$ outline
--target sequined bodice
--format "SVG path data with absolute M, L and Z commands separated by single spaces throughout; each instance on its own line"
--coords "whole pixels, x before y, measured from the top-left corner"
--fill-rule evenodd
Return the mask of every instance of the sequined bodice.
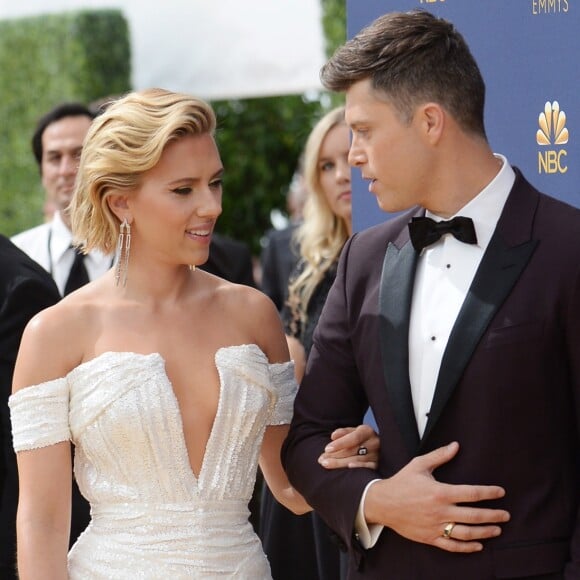
M 212 578 L 219 576 L 242 578 L 269 578 L 269 568 L 248 520 L 248 502 L 253 491 L 261 442 L 266 426 L 289 422 L 296 387 L 291 363 L 271 365 L 257 345 L 245 345 L 218 349 L 215 359 L 220 378 L 220 395 L 217 411 L 198 478 L 191 469 L 185 442 L 179 406 L 165 370 L 165 363 L 161 355 L 109 352 L 79 366 L 63 378 L 19 391 L 10 401 L 16 450 L 39 447 L 70 438 L 75 445 L 75 474 L 81 491 L 91 503 L 93 521 L 69 554 L 69 578 Z M 39 413 L 45 418 L 41 427 L 33 417 Z M 52 426 L 46 426 L 47 415 Z

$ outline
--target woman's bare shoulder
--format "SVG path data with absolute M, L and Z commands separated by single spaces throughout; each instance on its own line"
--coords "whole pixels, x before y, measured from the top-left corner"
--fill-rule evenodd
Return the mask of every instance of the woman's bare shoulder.
M 232 284 L 222 290 L 227 296 L 229 319 L 237 322 L 245 331 L 249 337 L 248 341 L 257 344 L 266 354 L 271 362 L 282 362 L 288 360 L 289 356 L 280 316 L 272 300 L 260 290 L 247 286 Z
M 245 285 L 232 283 L 224 280 L 223 283 L 216 287 L 216 292 L 220 300 L 222 300 L 229 306 L 233 308 L 238 308 L 245 306 L 244 312 L 240 314 L 246 313 L 252 316 L 259 314 L 268 315 L 273 312 L 277 313 L 274 303 L 268 296 L 258 289 Z
M 204 289 L 212 295 L 212 299 L 216 299 L 223 305 L 237 307 L 241 303 L 249 304 L 248 302 L 257 307 L 267 308 L 268 302 L 272 302 L 264 293 L 257 289 L 243 284 L 234 283 L 207 272 L 201 270 L 195 273 L 199 276 L 198 281 L 202 283 Z
M 85 346 L 94 330 L 96 306 L 91 301 L 81 297 L 72 295 L 36 314 L 28 323 L 23 333 L 14 374 L 14 390 L 27 386 L 66 376 L 70 371 L 82 361 Z

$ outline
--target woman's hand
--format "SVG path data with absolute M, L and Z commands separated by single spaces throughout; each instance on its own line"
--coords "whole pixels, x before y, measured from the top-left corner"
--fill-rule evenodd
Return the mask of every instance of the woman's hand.
M 370 426 L 363 424 L 355 428 L 349 427 L 336 429 L 331 435 L 332 442 L 327 445 L 324 452 L 318 460 L 321 465 L 328 469 L 366 467 L 364 468 L 377 469 L 379 456 L 380 442 L 378 435 Z

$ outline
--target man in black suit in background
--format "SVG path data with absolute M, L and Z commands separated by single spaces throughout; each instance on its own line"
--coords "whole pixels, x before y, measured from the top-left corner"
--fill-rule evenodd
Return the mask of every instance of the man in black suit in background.
M 283 308 L 288 296 L 288 284 L 292 273 L 298 261 L 298 250 L 293 242 L 293 236 L 298 224 L 291 224 L 281 230 L 271 229 L 264 237 L 264 245 L 261 256 L 262 279 L 261 290 L 272 299 L 272 300 L 280 312 Z
M 278 310 L 282 311 L 288 296 L 288 283 L 299 258 L 299 249 L 293 238 L 296 230 L 302 220 L 302 212 L 308 193 L 302 174 L 301 166 L 299 165 L 290 185 L 287 195 L 287 208 L 289 216 L 289 224 L 281 230 L 273 228 L 267 231 L 262 240 L 263 249 L 260 258 L 262 272 L 261 285 L 261 290 L 272 299 Z
M 253 273 L 253 267 L 251 251 L 245 243 L 214 232 L 212 236 L 208 261 L 199 268 L 225 279 L 231 282 L 256 287 L 256 284 Z
M 61 297 L 51 276 L 42 267 L 20 250 L 5 237 L 0 234 L 0 387 L 1 391 L 0 420 L 0 576 L 1 580 L 16 580 L 16 541 L 15 526 L 18 495 L 18 484 L 16 458 L 12 446 L 11 426 L 7 401 L 11 391 L 12 376 L 22 333 L 29 320 L 39 311 L 56 303 Z

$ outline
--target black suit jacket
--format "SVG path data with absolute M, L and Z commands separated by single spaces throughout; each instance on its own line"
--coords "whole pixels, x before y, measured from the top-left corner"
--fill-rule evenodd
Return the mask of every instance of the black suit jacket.
M 1 428 L 0 432 L 2 457 L 0 468 L 3 475 L 0 488 L 0 578 L 5 580 L 16 578 L 14 566 L 15 558 L 15 522 L 18 494 L 18 486 L 16 460 L 12 445 L 10 417 L 7 402 L 11 392 L 12 377 L 17 354 L 22 334 L 27 323 L 39 311 L 56 303 L 60 298 L 58 290 L 51 276 L 40 266 L 5 237 L 0 234 L 0 385 L 1 393 L 0 412 Z
M 296 398 L 295 414 L 282 456 L 291 481 L 352 549 L 350 578 L 386 578 L 428 580 L 553 577 L 569 580 L 580 578 L 580 268 L 580 211 L 538 192 L 517 172 L 516 181 L 454 326 L 442 362 L 425 435 L 420 440 L 413 413 L 408 370 L 408 334 L 412 289 L 418 259 L 407 236 L 410 213 L 355 235 L 345 246 L 336 280 L 318 325 L 306 375 Z M 446 483 L 497 484 L 507 489 L 505 498 L 488 504 L 510 510 L 511 518 L 498 538 L 487 540 L 481 553 L 460 555 L 409 541 L 385 527 L 376 546 L 364 552 L 351 534 L 362 491 L 373 478 L 391 476 L 416 456 L 456 440 L 462 445 L 457 457 L 437 470 L 434 477 Z M 381 447 L 378 473 L 364 469 L 326 472 L 315 461 L 334 427 L 360 423 L 369 404 L 380 429 Z
M 214 233 L 211 241 L 208 261 L 199 267 L 203 270 L 235 283 L 256 287 L 253 271 L 252 255 L 248 246 L 244 243 L 225 236 Z
M 280 230 L 269 230 L 264 237 L 264 245 L 261 256 L 262 277 L 261 290 L 272 299 L 278 310 L 282 310 L 288 296 L 288 284 L 292 273 L 299 259 L 299 252 L 293 243 L 292 238 L 297 226 L 292 225 Z

